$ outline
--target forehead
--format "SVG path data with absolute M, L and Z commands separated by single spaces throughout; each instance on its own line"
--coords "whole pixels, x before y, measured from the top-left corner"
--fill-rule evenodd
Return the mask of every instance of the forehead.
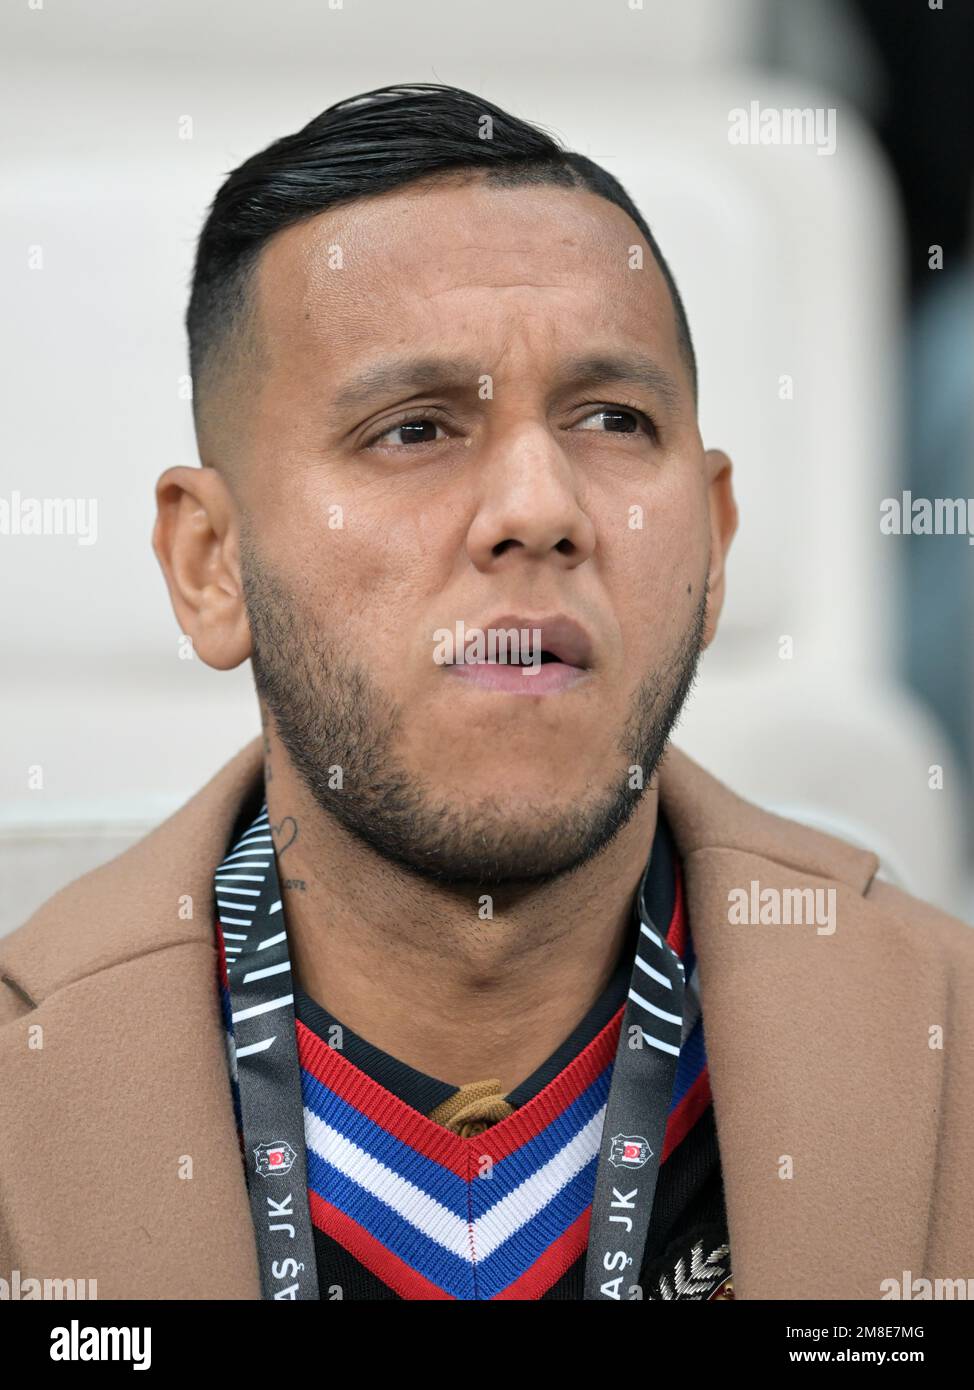
M 639 229 L 622 209 L 587 190 L 541 185 L 499 188 L 470 177 L 419 183 L 334 208 L 278 233 L 265 248 L 257 269 L 257 295 L 262 334 L 276 362 L 314 359 L 344 368 L 385 348 L 458 346 L 460 338 L 486 353 L 519 341 L 534 351 L 541 345 L 578 352 L 580 332 L 651 349 L 654 356 L 677 371 L 680 356 L 673 308 L 664 278 Z

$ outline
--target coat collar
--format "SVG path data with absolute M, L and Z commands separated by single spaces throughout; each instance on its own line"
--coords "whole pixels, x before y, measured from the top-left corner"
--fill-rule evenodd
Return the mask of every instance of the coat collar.
M 671 747 L 660 771 L 660 794 L 680 853 L 694 943 L 725 1191 L 736 1296 L 743 1298 L 877 1298 L 881 1279 L 923 1268 L 936 1150 L 936 1117 L 943 1053 L 927 1047 L 926 1027 L 946 1018 L 947 978 L 942 964 L 863 897 L 877 867 L 875 856 L 757 809 Z M 26 1003 L 21 1017 L 0 1032 L 0 1063 L 20 1130 L 25 1116 L 47 1152 L 47 1178 L 0 1145 L 0 1202 L 22 1273 L 98 1276 L 100 1297 L 259 1297 L 249 1206 L 238 1153 L 217 1001 L 211 896 L 213 868 L 228 842 L 239 807 L 261 774 L 260 743 L 255 740 L 178 812 L 127 853 L 55 895 L 25 927 L 0 944 L 0 973 Z M 754 881 L 765 887 L 835 890 L 837 930 L 829 937 L 808 926 L 730 925 L 727 893 Z M 24 1035 L 37 1022 L 44 1024 L 43 1078 Z M 193 1179 L 174 1176 L 180 1157 L 193 1160 Z

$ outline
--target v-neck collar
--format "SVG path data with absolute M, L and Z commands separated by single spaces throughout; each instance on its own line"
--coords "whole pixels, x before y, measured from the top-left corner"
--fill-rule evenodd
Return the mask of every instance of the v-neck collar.
M 526 1104 L 566 1068 L 573 1058 L 592 1042 L 622 1007 L 628 994 L 640 922 L 639 898 L 641 894 L 644 912 L 665 933 L 672 919 L 675 896 L 675 856 L 670 829 L 660 813 L 650 855 L 633 902 L 630 925 L 612 973 L 604 989 L 570 1034 L 541 1065 L 510 1091 L 504 1099 L 516 1109 Z M 374 1045 L 348 1027 L 304 991 L 294 989 L 295 1018 L 323 1041 L 339 1030 L 344 1056 L 364 1073 L 416 1111 L 427 1115 L 455 1094 L 459 1087 L 420 1071 Z
M 313 1222 L 402 1297 L 412 1299 L 530 1299 L 540 1297 L 581 1255 L 586 1245 L 595 1167 L 623 1009 L 619 1010 L 590 1044 L 530 1101 L 481 1133 L 463 1138 L 400 1100 L 298 1022 L 297 1029 L 305 1118 L 309 1203 Z
M 558 1050 L 549 1061 L 555 1067 L 532 1097 L 483 1132 L 464 1138 L 430 1118 L 357 1065 L 343 1035 L 340 1048 L 328 1044 L 299 1018 L 296 1024 L 305 1120 L 309 1205 L 314 1226 L 405 1299 L 538 1299 L 573 1266 L 586 1249 L 599 1144 L 626 1000 L 625 995 L 597 1033 L 561 1065 Z M 692 1097 L 674 1098 L 669 1117 L 664 1158 L 691 1122 Z M 680 894 L 674 881 L 674 910 L 663 930 L 669 937 L 681 934 Z M 637 923 L 646 917 L 646 899 L 640 893 L 633 907 Z M 632 962 L 626 949 L 620 959 L 625 991 Z

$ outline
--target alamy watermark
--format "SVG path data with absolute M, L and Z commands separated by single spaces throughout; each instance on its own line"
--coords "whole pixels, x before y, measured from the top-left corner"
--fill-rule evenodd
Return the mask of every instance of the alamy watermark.
M 771 886 L 762 888 L 758 880 L 752 880 L 748 886 L 729 889 L 727 919 L 730 924 L 765 925 L 814 925 L 818 935 L 832 935 L 836 928 L 836 890 L 810 887 L 779 889 Z
M 904 491 L 900 498 L 884 498 L 880 505 L 880 530 L 883 534 L 908 535 L 967 535 L 969 543 L 974 545 L 974 498 L 914 498 L 912 491 Z
M 11 1269 L 9 1280 L 0 1276 L 0 1301 L 67 1300 L 97 1300 L 97 1279 L 54 1278 L 23 1276 L 19 1269 Z
M 901 1280 L 894 1277 L 882 1280 L 880 1284 L 882 1300 L 916 1301 L 939 1300 L 974 1300 L 974 1278 L 929 1278 L 913 1275 L 911 1271 L 903 1270 Z
M 97 541 L 98 519 L 98 504 L 95 498 L 47 498 L 25 497 L 18 491 L 13 491 L 8 498 L 0 496 L 0 536 L 43 536 L 64 535 L 75 536 L 79 545 L 92 545 Z
M 54 1361 L 131 1361 L 133 1370 L 148 1370 L 151 1366 L 151 1326 L 82 1326 L 76 1318 L 67 1326 L 55 1326 L 51 1332 L 50 1359 Z
M 433 660 L 437 665 L 455 665 L 485 663 L 520 665 L 527 676 L 534 674 L 542 665 L 542 632 L 540 628 L 467 629 L 460 619 L 453 629 L 439 628 L 433 632 L 434 647 Z
M 787 146 L 802 145 L 815 147 L 817 155 L 834 155 L 836 148 L 836 108 L 788 108 L 762 107 L 759 101 L 753 99 L 747 108 L 735 108 L 728 113 L 728 142 L 737 145 Z

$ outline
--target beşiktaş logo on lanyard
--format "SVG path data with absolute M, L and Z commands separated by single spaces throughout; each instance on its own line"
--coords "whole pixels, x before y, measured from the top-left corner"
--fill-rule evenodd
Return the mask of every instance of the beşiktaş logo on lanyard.
M 681 1044 L 685 989 L 683 962 L 652 924 L 646 904 L 645 887 L 650 865 L 646 867 L 636 895 L 640 926 L 632 978 L 618 1044 L 602 1133 L 585 1268 L 584 1300 L 635 1298 L 648 1233 Z
M 216 877 L 217 909 L 227 963 L 236 1075 L 239 1091 L 248 1190 L 255 1233 L 263 1298 L 267 1299 L 317 1300 L 319 1295 L 313 1232 L 308 1203 L 304 1117 L 289 955 L 272 838 L 265 803 L 260 814 L 218 869 Z
M 251 1207 L 263 1295 L 267 1299 L 319 1299 L 314 1243 L 308 1200 L 304 1118 L 288 947 L 267 805 L 217 870 L 216 885 L 219 928 L 223 936 L 229 987 L 235 1061 Z M 647 864 L 637 894 L 640 930 L 627 1004 L 622 1023 L 601 1137 L 585 1269 L 584 1299 L 626 1300 L 639 1282 L 680 1049 L 685 994 L 683 963 L 653 925 L 646 904 Z

